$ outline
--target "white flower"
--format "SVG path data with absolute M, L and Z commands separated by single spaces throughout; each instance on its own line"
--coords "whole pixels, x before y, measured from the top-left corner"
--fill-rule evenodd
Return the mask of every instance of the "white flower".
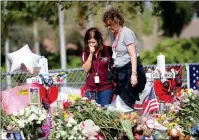
M 78 126 L 74 126 L 73 130 L 76 131 L 78 130 Z
M 60 138 L 60 134 L 58 133 L 57 132 L 56 138 Z
M 24 109 L 21 109 L 19 112 L 20 117 L 21 116 L 24 115 L 24 111 L 25 113 Z
M 68 119 L 68 123 L 75 125 L 78 123 L 76 122 L 72 117 Z
M 7 136 L 7 132 L 6 132 L 2 130 L 1 131 L 1 139 L 7 139 L 6 134 Z
M 38 119 L 38 120 L 43 121 L 45 118 L 46 120 L 46 115 L 45 114 L 41 114 L 41 115 Z
M 18 123 L 20 128 L 24 128 L 25 125 L 25 121 L 23 120 L 18 120 Z
M 13 115 L 14 116 L 18 116 L 18 112 L 14 112 Z
M 26 111 L 24 117 L 28 117 L 32 114 L 31 113 L 30 111 Z
M 86 97 L 81 98 L 84 100 L 88 100 L 88 98 Z
M 61 131 L 61 136 L 65 136 L 67 133 L 65 131 Z
M 77 138 L 81 140 L 82 139 L 86 139 L 86 138 L 80 135 L 80 136 Z
M 72 135 L 67 139 L 74 139 L 74 136 Z
M 31 115 L 28 119 L 29 122 L 33 121 L 31 120 L 36 120 L 37 116 L 35 114 L 31 114 Z
M 96 101 L 92 99 L 91 102 L 91 104 L 96 104 Z
M 36 121 L 37 124 L 41 124 L 41 121 Z
M 67 127 L 72 127 L 72 124 L 68 123 L 67 122 Z

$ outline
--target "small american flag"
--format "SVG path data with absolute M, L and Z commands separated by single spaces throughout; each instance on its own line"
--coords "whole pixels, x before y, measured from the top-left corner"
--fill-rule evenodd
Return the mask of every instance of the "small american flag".
M 149 114 L 149 113 L 157 111 L 159 108 L 159 104 L 157 100 L 153 86 L 151 87 L 149 88 L 151 89 L 147 89 L 151 91 L 147 94 L 149 95 L 145 95 L 143 100 L 141 101 L 143 102 L 139 102 L 138 104 L 138 102 L 134 104 L 134 109 L 138 109 L 141 110 L 139 109 L 143 110 L 141 112 L 142 115 Z M 146 91 L 145 93 L 147 93 Z
M 198 81 L 199 83 L 199 64 L 193 64 L 189 65 L 189 76 L 190 80 L 189 78 L 190 82 L 189 85 L 190 83 L 190 88 L 195 89 L 193 90 L 198 90 L 199 88 Z

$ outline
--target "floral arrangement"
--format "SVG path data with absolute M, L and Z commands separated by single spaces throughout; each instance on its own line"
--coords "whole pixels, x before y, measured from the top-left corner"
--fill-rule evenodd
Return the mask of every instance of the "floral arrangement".
M 53 115 L 52 126 L 53 129 L 52 130 L 50 133 L 50 139 L 84 139 L 83 135 L 81 133 L 79 125 L 75 119 L 74 121 L 72 114 L 66 111 L 62 108 L 63 109 L 60 109 Z
M 110 139 L 119 138 L 123 130 L 122 126 L 120 122 L 120 117 L 121 117 L 119 112 L 115 112 L 109 111 L 105 108 L 102 107 L 93 100 L 89 100 L 86 98 L 81 98 L 80 96 L 76 95 L 69 95 L 67 101 L 63 103 L 63 108 L 59 108 L 54 114 L 53 121 L 53 129 L 51 132 L 51 137 L 49 138 L 70 139 L 77 139 L 84 138 L 89 139 L 88 135 L 85 135 L 85 129 L 82 128 L 81 124 L 86 122 L 84 121 L 90 120 L 94 122 L 89 122 L 93 124 L 93 128 L 98 128 L 98 126 L 100 130 L 96 129 L 97 135 L 95 135 L 96 140 L 97 139 Z
M 177 99 L 174 103 L 170 105 L 170 108 L 168 113 L 162 114 L 154 114 L 154 116 L 158 122 L 167 127 L 168 127 L 169 130 L 173 130 L 171 129 L 175 128 L 182 133 L 183 136 L 190 136 L 194 137 L 199 135 L 198 127 L 199 126 L 195 125 L 199 123 L 199 115 L 198 117 L 199 111 L 199 96 L 196 95 L 198 94 L 194 94 L 192 90 L 184 89 L 182 90 L 176 95 Z
M 56 106 L 58 107 L 52 109 L 51 119 L 52 127 L 49 132 L 48 138 L 53 139 L 98 139 L 96 140 L 105 139 L 125 139 L 126 136 L 129 139 L 134 139 L 134 136 L 132 130 L 133 127 L 139 124 L 139 120 L 141 116 L 138 115 L 137 112 L 121 113 L 117 111 L 110 111 L 106 108 L 102 107 L 93 100 L 90 100 L 86 98 L 83 98 L 79 95 L 74 95 L 70 94 L 65 101 L 61 102 L 61 106 Z M 166 139 L 170 138 L 174 136 L 182 138 L 190 138 L 192 137 L 197 138 L 199 135 L 199 93 L 195 94 L 192 90 L 186 90 L 182 90 L 176 94 L 176 99 L 173 103 L 168 106 L 168 112 L 160 114 L 151 114 L 151 117 L 155 118 L 158 123 L 168 128 L 168 131 L 162 131 L 162 132 L 154 130 L 152 135 L 153 135 L 158 139 Z M 12 114 L 13 115 L 6 115 L 4 111 L 1 110 L 1 118 L 2 126 L 3 130 L 18 130 L 23 131 L 25 138 L 30 139 L 37 139 L 39 135 L 43 135 L 42 126 L 47 118 L 48 114 L 46 110 L 40 106 L 34 106 L 30 105 L 30 106 Z
M 47 116 L 47 114 L 46 110 L 39 106 L 35 106 L 31 105 L 23 109 L 18 112 L 13 113 L 11 116 L 8 116 L 3 113 L 1 118 L 5 120 L 5 121 L 2 125 L 5 130 L 13 130 L 11 131 L 18 130 L 23 131 L 25 138 L 29 139 L 33 139 L 38 138 L 39 132 L 42 125 Z

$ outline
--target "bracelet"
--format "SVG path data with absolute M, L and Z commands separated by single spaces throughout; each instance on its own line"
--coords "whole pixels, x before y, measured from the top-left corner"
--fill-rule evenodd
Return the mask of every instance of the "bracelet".
M 132 75 L 136 75 L 137 77 L 137 72 L 132 72 Z

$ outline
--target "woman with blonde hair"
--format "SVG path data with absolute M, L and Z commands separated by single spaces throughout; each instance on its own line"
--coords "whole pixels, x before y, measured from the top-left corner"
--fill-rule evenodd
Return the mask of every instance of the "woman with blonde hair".
M 141 93 L 144 88 L 146 83 L 146 79 L 144 69 L 141 62 L 138 51 L 138 45 L 136 37 L 133 31 L 129 28 L 123 25 L 124 23 L 124 19 L 120 12 L 117 9 L 113 8 L 109 8 L 111 9 L 107 9 L 103 15 L 103 22 L 105 23 L 105 27 L 107 27 L 111 32 L 110 36 L 112 43 L 112 50 L 113 52 L 112 57 L 114 60 L 114 65 L 113 63 L 114 70 L 116 74 L 117 80 L 116 92 L 129 107 L 133 108 L 133 104 L 134 104 L 136 100 L 139 100 L 139 93 Z

